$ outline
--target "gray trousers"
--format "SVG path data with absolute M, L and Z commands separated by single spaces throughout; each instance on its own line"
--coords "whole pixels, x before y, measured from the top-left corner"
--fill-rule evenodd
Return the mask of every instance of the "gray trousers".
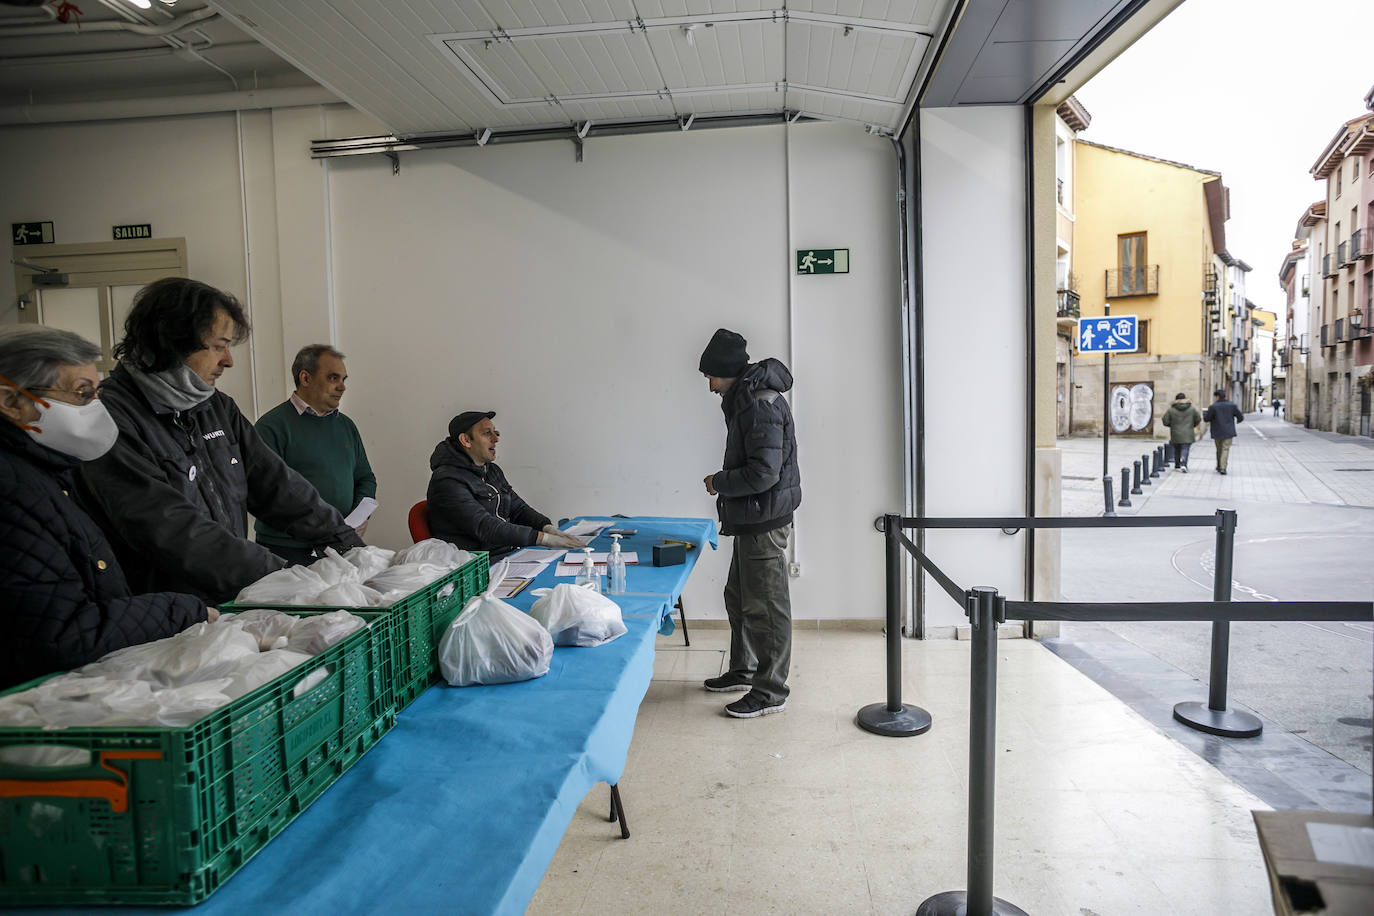
M 724 592 L 724 601 L 731 628 L 730 672 L 752 678 L 752 693 L 773 704 L 784 700 L 789 692 L 786 682 L 790 667 L 792 628 L 786 549 L 791 530 L 789 525 L 765 533 L 736 535 L 728 577 Z

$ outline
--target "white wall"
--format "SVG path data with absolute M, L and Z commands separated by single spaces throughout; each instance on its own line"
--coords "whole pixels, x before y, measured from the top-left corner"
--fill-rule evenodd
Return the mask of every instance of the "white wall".
M 453 414 L 463 409 L 495 409 L 503 440 L 498 459 L 521 494 L 552 517 L 597 512 L 699 516 L 714 514 L 700 480 L 720 466 L 723 418 L 696 364 L 714 328 L 728 326 L 747 336 L 751 357 L 777 356 L 792 367 L 804 499 L 796 530 L 802 577 L 793 584 L 796 617 L 878 617 L 881 613 L 881 545 L 870 521 L 901 501 L 894 188 L 890 146 L 853 128 L 815 125 L 790 130 L 795 244 L 851 247 L 855 263 L 849 276 L 799 278 L 789 309 L 792 247 L 787 230 L 786 129 L 763 128 L 605 139 L 588 143 L 583 164 L 565 142 L 404 154 L 399 177 L 384 159 L 334 160 L 328 165 L 338 344 L 348 354 L 352 385 L 345 407 L 361 426 L 380 480 L 383 510 L 369 533 L 392 543 L 403 538 L 405 510 L 426 491 L 429 456 Z M 686 596 L 691 615 L 723 616 L 719 601 L 729 553 L 705 556 Z
M 927 514 L 931 516 L 1019 516 L 1024 513 L 1025 443 L 1025 234 L 1024 111 L 1014 107 L 973 107 L 921 111 L 921 163 L 925 332 Z M 1024 598 L 1024 533 L 1009 537 L 999 532 L 934 532 L 927 536 L 928 555 L 962 587 L 993 586 L 1012 599 Z M 932 580 L 927 583 L 927 624 L 937 636 L 944 628 L 968 623 L 962 610 Z
M 393 546 L 406 542 L 405 513 L 426 491 L 429 455 L 453 413 L 476 405 L 495 409 L 505 437 L 500 461 L 522 494 L 552 516 L 604 512 L 702 516 L 714 512 L 700 480 L 719 466 L 723 420 L 696 367 L 701 348 L 718 325 L 743 332 L 753 357 L 778 356 L 792 367 L 804 500 L 798 519 L 794 612 L 797 618 L 882 616 L 882 549 L 871 519 L 902 504 L 895 168 L 890 143 L 850 126 L 816 124 L 594 139 L 581 164 L 565 142 L 403 154 L 399 177 L 383 157 L 311 161 L 309 140 L 380 132 L 354 112 L 338 106 L 168 119 L 6 129 L 0 133 L 0 220 L 53 219 L 61 242 L 106 240 L 115 223 L 152 222 L 155 235 L 186 237 L 192 276 L 226 289 L 250 304 L 256 332 L 221 385 L 252 416 L 254 383 L 261 412 L 286 396 L 288 360 L 301 344 L 329 338 L 347 353 L 351 380 L 343 408 L 358 421 L 379 476 L 381 505 L 368 539 Z M 718 616 L 729 551 L 705 556 L 686 594 L 691 616 Z M 792 250 L 800 245 L 852 249 L 848 276 L 792 278 Z M 13 319 L 12 276 L 0 288 Z

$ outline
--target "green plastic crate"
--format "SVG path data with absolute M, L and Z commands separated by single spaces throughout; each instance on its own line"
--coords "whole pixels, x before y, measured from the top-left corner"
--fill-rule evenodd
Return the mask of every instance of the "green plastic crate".
M 379 628 L 390 646 L 390 667 L 387 688 L 399 712 L 439 679 L 437 648 L 443 633 L 468 600 L 482 593 L 489 583 L 489 558 L 486 552 L 474 552 L 474 558 L 465 565 L 386 607 L 293 606 L 246 604 L 222 604 L 221 610 L 232 613 L 255 607 L 267 607 L 289 613 L 315 613 L 343 609 L 371 620 L 374 629 Z M 377 620 L 370 616 L 379 612 L 385 619 Z
M 194 904 L 206 898 L 318 796 L 396 723 L 391 693 L 383 689 L 390 650 L 389 638 L 376 626 L 353 634 L 308 662 L 185 728 L 0 728 L 0 748 L 52 744 L 90 752 L 90 763 L 57 769 L 27 767 L 0 761 L 0 905 L 75 904 Z M 297 698 L 295 685 L 322 666 L 330 669 L 327 678 Z M 31 688 L 37 680 L 5 693 Z

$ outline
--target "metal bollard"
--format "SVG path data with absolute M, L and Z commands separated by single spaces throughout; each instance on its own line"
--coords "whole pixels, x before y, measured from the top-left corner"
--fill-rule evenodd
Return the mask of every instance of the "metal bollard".
M 923 901 L 916 916 L 1024 916 L 1024 910 L 993 895 L 996 734 L 996 681 L 998 624 L 1005 619 L 1005 599 L 992 587 L 974 587 L 965 593 L 966 611 L 971 623 L 971 649 L 967 890 L 939 893 Z
M 1151 486 L 1151 463 L 1149 454 L 1144 454 L 1140 457 L 1143 469 L 1142 478 L 1141 482 L 1143 486 Z
M 1258 717 L 1242 711 L 1227 709 L 1227 685 L 1229 661 L 1229 620 L 1213 621 L 1209 683 L 1209 698 L 1206 704 L 1199 702 L 1185 702 L 1174 705 L 1173 715 L 1176 720 L 1195 729 L 1224 737 L 1252 737 L 1261 734 L 1262 724 Z M 1237 511 L 1232 509 L 1219 509 L 1217 513 L 1218 521 L 1215 548 L 1214 602 L 1231 602 L 1235 530 L 1237 523 Z
M 856 722 L 862 729 L 884 736 L 916 736 L 928 731 L 932 723 L 931 715 L 920 707 L 902 704 L 901 695 L 901 564 L 900 515 L 888 514 L 882 517 L 885 540 L 886 602 L 886 652 L 887 702 L 866 705 L 857 713 Z
M 1133 462 L 1133 485 L 1130 491 L 1132 495 L 1140 495 L 1144 493 L 1141 487 L 1141 474 L 1142 468 L 1140 460 Z
M 1161 448 L 1163 459 L 1163 463 L 1166 470 L 1170 464 L 1174 461 L 1173 452 L 1173 447 L 1171 443 L 1165 443 Z
M 1132 504 L 1129 498 L 1129 494 L 1128 490 L 1130 482 L 1130 472 L 1128 468 L 1123 467 L 1121 470 L 1121 497 L 1116 504 L 1120 507 L 1130 507 Z
M 1105 507 L 1103 517 L 1110 518 L 1114 518 L 1118 516 L 1114 510 L 1113 489 L 1113 478 L 1109 475 L 1103 476 L 1104 498 Z
M 1167 467 L 1167 463 L 1164 458 L 1163 453 L 1163 446 L 1158 446 L 1153 453 L 1154 463 L 1153 470 L 1150 476 L 1155 477 L 1163 476 L 1163 472 Z

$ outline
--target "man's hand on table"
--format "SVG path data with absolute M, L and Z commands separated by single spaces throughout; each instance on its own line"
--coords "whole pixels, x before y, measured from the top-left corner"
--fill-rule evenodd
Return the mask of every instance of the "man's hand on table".
M 559 530 L 556 526 L 551 524 L 544 527 L 542 531 L 538 533 L 537 542 L 538 546 L 570 549 L 579 549 L 586 546 L 585 541 L 575 536 Z
M 709 495 L 713 496 L 717 495 L 717 493 L 713 486 L 713 481 L 714 473 L 705 477 L 703 481 L 705 486 L 706 491 Z

